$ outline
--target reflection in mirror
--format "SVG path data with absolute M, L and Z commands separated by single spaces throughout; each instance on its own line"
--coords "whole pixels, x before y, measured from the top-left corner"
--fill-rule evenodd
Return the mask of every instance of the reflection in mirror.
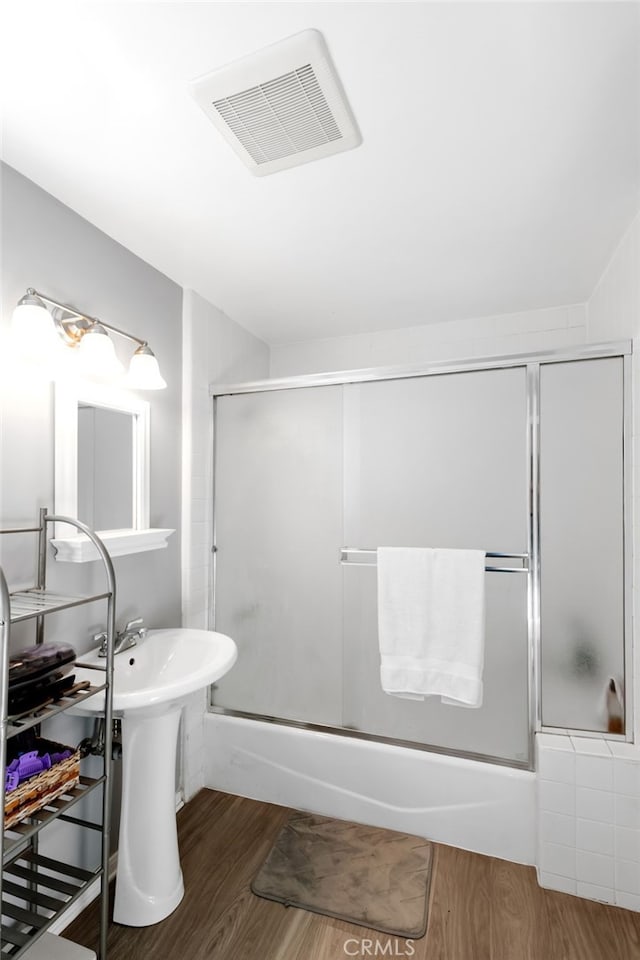
M 91 529 L 99 531 L 102 540 L 112 557 L 165 548 L 173 529 L 150 526 L 150 404 L 126 391 L 81 381 L 56 382 L 55 405 L 55 514 L 77 518 Z M 91 562 L 99 557 L 90 539 L 82 534 L 68 535 L 68 530 L 61 523 L 52 542 L 57 562 Z
M 101 530 L 133 528 L 137 525 L 134 513 L 133 464 L 136 419 L 135 415 L 125 411 L 109 409 L 83 402 L 78 402 L 78 518 L 94 530 Z

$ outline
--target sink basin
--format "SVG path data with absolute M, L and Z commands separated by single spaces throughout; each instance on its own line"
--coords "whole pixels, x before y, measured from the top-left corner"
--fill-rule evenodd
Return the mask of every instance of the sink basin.
M 214 682 L 226 673 L 235 662 L 237 655 L 236 644 L 226 635 L 206 630 L 170 628 L 147 631 L 147 635 L 135 645 L 114 656 L 113 708 L 115 716 L 126 716 L 132 711 L 142 711 L 151 714 Z M 102 713 L 104 708 L 104 694 L 99 694 L 85 701 L 77 709 L 85 713 Z M 106 659 L 98 657 L 98 648 L 81 657 L 81 663 L 92 664 L 104 668 Z M 86 680 L 96 682 L 96 671 L 79 668 L 75 672 L 77 681 Z
M 173 628 L 149 631 L 136 645 L 117 654 L 114 659 L 113 703 L 115 715 L 122 718 L 122 796 L 116 886 L 113 916 L 114 922 L 132 926 L 147 926 L 161 921 L 177 907 L 185 892 L 180 865 L 176 821 L 175 784 L 177 741 L 184 698 L 222 677 L 233 665 L 237 656 L 236 645 L 228 636 L 211 631 Z M 83 714 L 102 713 L 105 695 L 97 694 L 72 709 Z M 95 670 L 79 667 L 74 671 L 78 680 L 100 681 Z M 105 662 L 96 649 L 83 657 L 81 662 L 104 668 Z

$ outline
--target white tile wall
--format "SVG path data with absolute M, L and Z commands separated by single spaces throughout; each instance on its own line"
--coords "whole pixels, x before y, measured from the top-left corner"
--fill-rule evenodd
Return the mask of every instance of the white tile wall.
M 640 895 L 640 863 L 621 859 L 615 862 L 615 878 L 616 888 L 622 892 L 636 895 Z
M 183 302 L 183 532 L 182 555 L 183 626 L 205 629 L 209 626 L 208 617 L 211 549 L 212 476 L 211 471 L 209 386 L 211 382 L 265 378 L 269 369 L 269 347 L 191 291 L 185 290 Z M 182 721 L 183 788 L 187 800 L 203 786 L 203 724 L 207 701 L 207 692 L 201 691 L 188 700 Z
M 605 758 L 601 756 L 593 756 L 577 755 L 576 759 L 575 774 L 577 785 L 587 787 L 593 784 L 597 784 L 600 791 L 613 791 L 613 757 Z
M 590 883 L 578 881 L 576 885 L 576 892 L 578 896 L 610 904 L 615 904 L 615 897 L 613 887 L 606 887 Z
M 538 875 L 541 886 L 640 911 L 640 750 L 634 746 L 595 738 L 572 737 L 565 734 L 541 734 L 536 737 L 538 784 Z
M 615 795 L 615 821 L 617 825 L 628 827 L 634 829 L 640 829 L 640 798 L 623 795 Z
M 538 774 L 542 779 L 557 782 L 573 784 L 575 780 L 576 770 L 576 761 L 573 751 L 569 752 L 555 749 L 549 749 L 541 752 L 540 757 L 540 763 L 538 769 Z
M 575 817 L 569 815 L 557 813 L 549 810 L 542 810 L 540 813 L 540 826 L 541 834 L 546 841 L 558 844 L 566 844 L 571 846 L 575 846 L 576 840 L 576 828 L 577 822 Z M 584 847 L 584 849 L 591 849 L 591 847 Z
M 580 850 L 601 854 L 610 857 L 614 856 L 614 824 L 577 818 L 575 824 L 576 847 Z
M 616 904 L 621 907 L 635 911 L 640 912 L 640 896 L 631 894 L 626 894 L 619 891 L 616 898 Z
M 579 882 L 590 883 L 613 889 L 614 883 L 614 862 L 613 857 L 586 851 L 576 850 L 576 876 Z
M 582 785 L 576 785 L 575 789 L 576 801 L 576 817 L 609 823 L 613 822 L 614 810 L 614 797 L 612 792 L 589 788 Z M 593 783 L 598 784 L 598 780 L 594 779 Z
M 544 888 L 570 894 L 577 895 L 577 885 L 576 880 L 556 874 L 549 873 L 539 870 L 538 874 L 540 885 Z
M 614 777 L 614 788 L 616 793 L 631 796 L 640 797 L 640 765 L 630 760 L 615 758 L 613 763 Z
M 580 736 L 570 736 L 570 745 L 577 756 L 606 758 L 606 760 L 610 760 L 613 755 L 607 741 L 601 739 L 597 739 Z
M 624 826 L 620 824 L 616 824 L 614 830 L 614 854 L 617 859 L 624 859 L 634 861 L 640 864 L 640 830 Z
M 547 780 L 538 780 L 539 798 L 539 809 L 574 817 L 576 812 L 576 804 L 575 787 L 573 783 L 570 784 Z

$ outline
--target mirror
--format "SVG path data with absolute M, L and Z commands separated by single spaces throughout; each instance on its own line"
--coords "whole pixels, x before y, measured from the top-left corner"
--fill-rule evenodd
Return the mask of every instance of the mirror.
M 129 393 L 94 384 L 77 381 L 72 383 L 57 383 L 55 397 L 55 513 L 77 518 L 99 534 L 112 556 L 165 547 L 167 538 L 174 531 L 149 528 L 149 403 Z M 78 562 L 98 558 L 95 549 L 85 535 L 69 536 L 69 527 L 60 525 L 53 542 L 57 559 Z
M 137 425 L 135 415 L 127 411 L 108 409 L 80 401 L 77 408 L 78 426 L 78 465 L 77 482 L 78 496 L 77 513 L 79 519 L 93 529 L 100 530 L 134 528 L 136 524 L 134 496 L 135 480 L 133 473 L 133 445 Z

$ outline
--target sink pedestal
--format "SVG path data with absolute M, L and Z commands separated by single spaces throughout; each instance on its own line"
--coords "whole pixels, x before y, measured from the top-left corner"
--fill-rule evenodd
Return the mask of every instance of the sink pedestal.
M 184 889 L 178 849 L 175 802 L 175 781 L 177 740 L 181 711 L 181 704 L 163 704 L 155 709 L 131 711 L 123 720 L 123 789 L 115 899 L 113 919 L 117 923 L 134 926 L 145 926 L 157 923 L 173 912 L 183 898 Z
M 114 913 L 114 922 L 137 927 L 155 924 L 167 917 L 179 904 L 184 894 L 177 839 L 175 804 L 175 784 L 177 737 L 184 698 L 206 687 L 227 673 L 237 658 L 237 647 L 229 637 L 215 632 L 188 628 L 168 628 L 148 631 L 131 650 L 114 657 L 113 674 L 113 715 L 123 720 L 122 805 Z M 96 681 L 95 669 L 104 670 L 105 664 L 97 649 L 88 653 L 74 671 L 77 681 Z M 105 702 L 104 692 L 99 692 L 71 709 L 83 715 L 103 714 Z

